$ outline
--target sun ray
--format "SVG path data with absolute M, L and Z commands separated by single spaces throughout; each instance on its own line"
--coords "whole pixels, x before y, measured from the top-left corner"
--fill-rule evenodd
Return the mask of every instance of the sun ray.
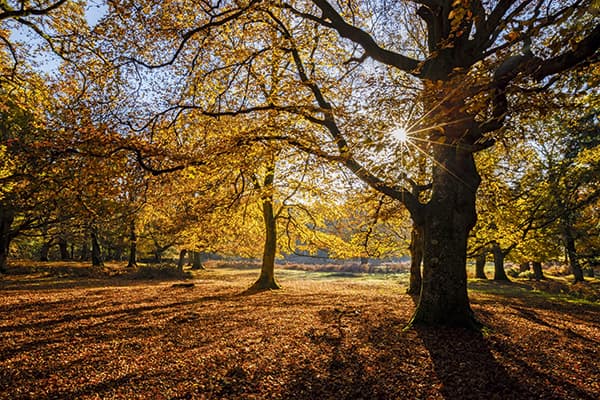
M 428 153 L 417 145 L 409 141 L 406 143 L 411 145 L 419 152 L 425 157 L 429 159 L 434 163 L 463 184 L 469 189 L 473 189 L 466 181 L 447 168 L 441 163 L 435 159 L 432 155 Z M 428 140 L 420 139 L 423 141 L 428 142 Z M 448 146 L 454 146 L 449 144 L 445 144 Z M 440 145 L 440 143 L 435 143 L 436 145 Z

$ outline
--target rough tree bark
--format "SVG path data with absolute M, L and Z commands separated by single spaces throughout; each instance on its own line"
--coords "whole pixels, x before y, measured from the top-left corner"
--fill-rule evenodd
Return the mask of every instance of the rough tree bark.
M 479 326 L 470 307 L 467 292 L 466 260 L 467 240 L 470 231 L 476 222 L 475 195 L 480 182 L 480 177 L 476 170 L 472 153 L 459 147 L 437 145 L 434 150 L 434 166 L 431 199 L 425 208 L 425 221 L 423 241 L 423 276 L 421 296 L 411 323 L 416 324 L 438 325 Z

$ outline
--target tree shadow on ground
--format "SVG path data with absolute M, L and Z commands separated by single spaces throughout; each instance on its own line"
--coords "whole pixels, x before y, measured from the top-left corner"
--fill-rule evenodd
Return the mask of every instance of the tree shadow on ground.
M 474 331 L 454 328 L 445 328 L 415 327 L 416 330 L 431 358 L 436 377 L 440 383 L 439 390 L 445 399 L 526 399 L 549 398 L 536 392 L 534 388 L 509 373 L 496 359 L 482 334 Z
M 553 395 L 552 388 L 544 388 L 542 381 L 532 384 L 527 371 L 531 370 L 526 357 L 519 361 L 525 363 L 518 366 L 518 372 L 507 370 L 495 356 L 495 344 L 480 333 L 459 328 L 419 327 L 403 330 L 407 322 L 390 318 L 363 319 L 360 314 L 342 310 L 334 310 L 323 314 L 322 320 L 330 322 L 326 330 L 309 330 L 307 335 L 315 346 L 319 346 L 326 360 L 324 365 L 307 364 L 295 371 L 282 398 L 306 399 L 361 399 L 442 398 L 449 400 L 476 399 L 557 399 L 562 397 Z M 570 392 L 586 396 L 567 382 L 554 381 L 554 385 L 566 388 Z M 349 335 L 347 331 L 354 323 L 359 325 L 354 335 Z

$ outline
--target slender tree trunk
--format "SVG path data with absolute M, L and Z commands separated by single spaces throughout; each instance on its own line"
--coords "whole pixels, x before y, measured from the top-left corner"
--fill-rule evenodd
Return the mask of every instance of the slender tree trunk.
M 128 261 L 127 268 L 137 268 L 137 238 L 135 225 L 135 221 L 133 219 L 130 223 L 130 237 L 129 256 Z
M 68 244 L 65 238 L 59 236 L 58 240 L 58 244 L 60 252 L 60 256 L 62 261 L 69 260 L 70 256 L 68 248 Z
M 485 275 L 486 253 L 487 252 L 483 251 L 482 252 L 478 254 L 475 260 L 475 278 L 480 279 L 487 279 L 487 276 Z
M 411 260 L 410 269 L 409 287 L 407 290 L 407 294 L 416 295 L 420 294 L 422 281 L 421 270 L 421 266 L 423 258 L 423 227 L 413 223 L 411 234 L 411 240 L 409 248 Z
M 541 280 L 545 279 L 542 268 L 542 266 L 541 262 L 537 261 L 533 261 L 532 264 L 535 280 Z
M 575 283 L 585 281 L 582 269 L 579 263 L 578 255 L 576 251 L 575 240 L 572 229 L 566 227 L 563 231 L 563 237 L 568 258 L 570 267 L 573 274 Z
M 6 273 L 7 263 L 9 251 L 10 243 L 13 237 L 11 231 L 11 226 L 14 219 L 14 214 L 11 210 L 5 209 L 0 207 L 0 273 Z
M 411 323 L 415 324 L 463 326 L 472 328 L 479 326 L 470 307 L 467 291 L 466 256 L 468 234 L 476 222 L 475 198 L 480 179 L 471 153 L 456 147 L 437 145 L 434 150 L 434 166 L 431 199 L 425 208 L 423 272 L 421 296 Z
M 269 169 L 265 178 L 263 188 L 267 192 L 263 195 L 262 202 L 263 219 L 265 226 L 265 230 L 266 234 L 262 260 L 260 276 L 257 281 L 253 284 L 249 290 L 274 290 L 282 288 L 275 280 L 274 271 L 275 259 L 277 247 L 277 235 L 276 220 L 273 205 L 273 199 L 274 163 Z
M 509 279 L 505 272 L 504 265 L 504 259 L 506 255 L 499 246 L 496 242 L 493 246 L 492 250 L 494 258 L 494 281 L 509 281 Z
M 96 267 L 100 267 L 104 266 L 102 257 L 101 250 L 98 238 L 98 232 L 96 226 L 91 226 L 90 233 L 92 245 L 92 266 Z
M 187 253 L 187 250 L 183 249 L 181 250 L 180 251 L 177 266 L 178 271 L 179 275 L 183 276 L 183 270 L 185 263 L 185 257 Z

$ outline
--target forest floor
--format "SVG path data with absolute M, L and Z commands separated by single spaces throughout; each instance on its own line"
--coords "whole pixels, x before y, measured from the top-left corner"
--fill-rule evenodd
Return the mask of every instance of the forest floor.
M 257 268 L 235 265 L 196 272 L 184 282 L 195 284 L 191 287 L 177 286 L 178 280 L 139 280 L 103 273 L 76 273 L 77 268 L 50 264 L 33 268 L 21 265 L 0 278 L 0 399 L 476 399 L 596 399 L 600 390 L 600 303 L 565 294 L 565 290 L 544 290 L 564 286 L 558 278 L 541 288 L 526 280 L 509 283 L 471 281 L 470 296 L 475 315 L 487 326 L 482 333 L 452 328 L 413 328 L 404 330 L 415 307 L 413 298 L 405 294 L 405 278 L 398 275 L 329 274 L 281 269 L 277 271 L 283 290 L 244 295 L 244 291 L 259 276 Z M 583 292 L 598 292 L 599 280 L 584 285 Z

